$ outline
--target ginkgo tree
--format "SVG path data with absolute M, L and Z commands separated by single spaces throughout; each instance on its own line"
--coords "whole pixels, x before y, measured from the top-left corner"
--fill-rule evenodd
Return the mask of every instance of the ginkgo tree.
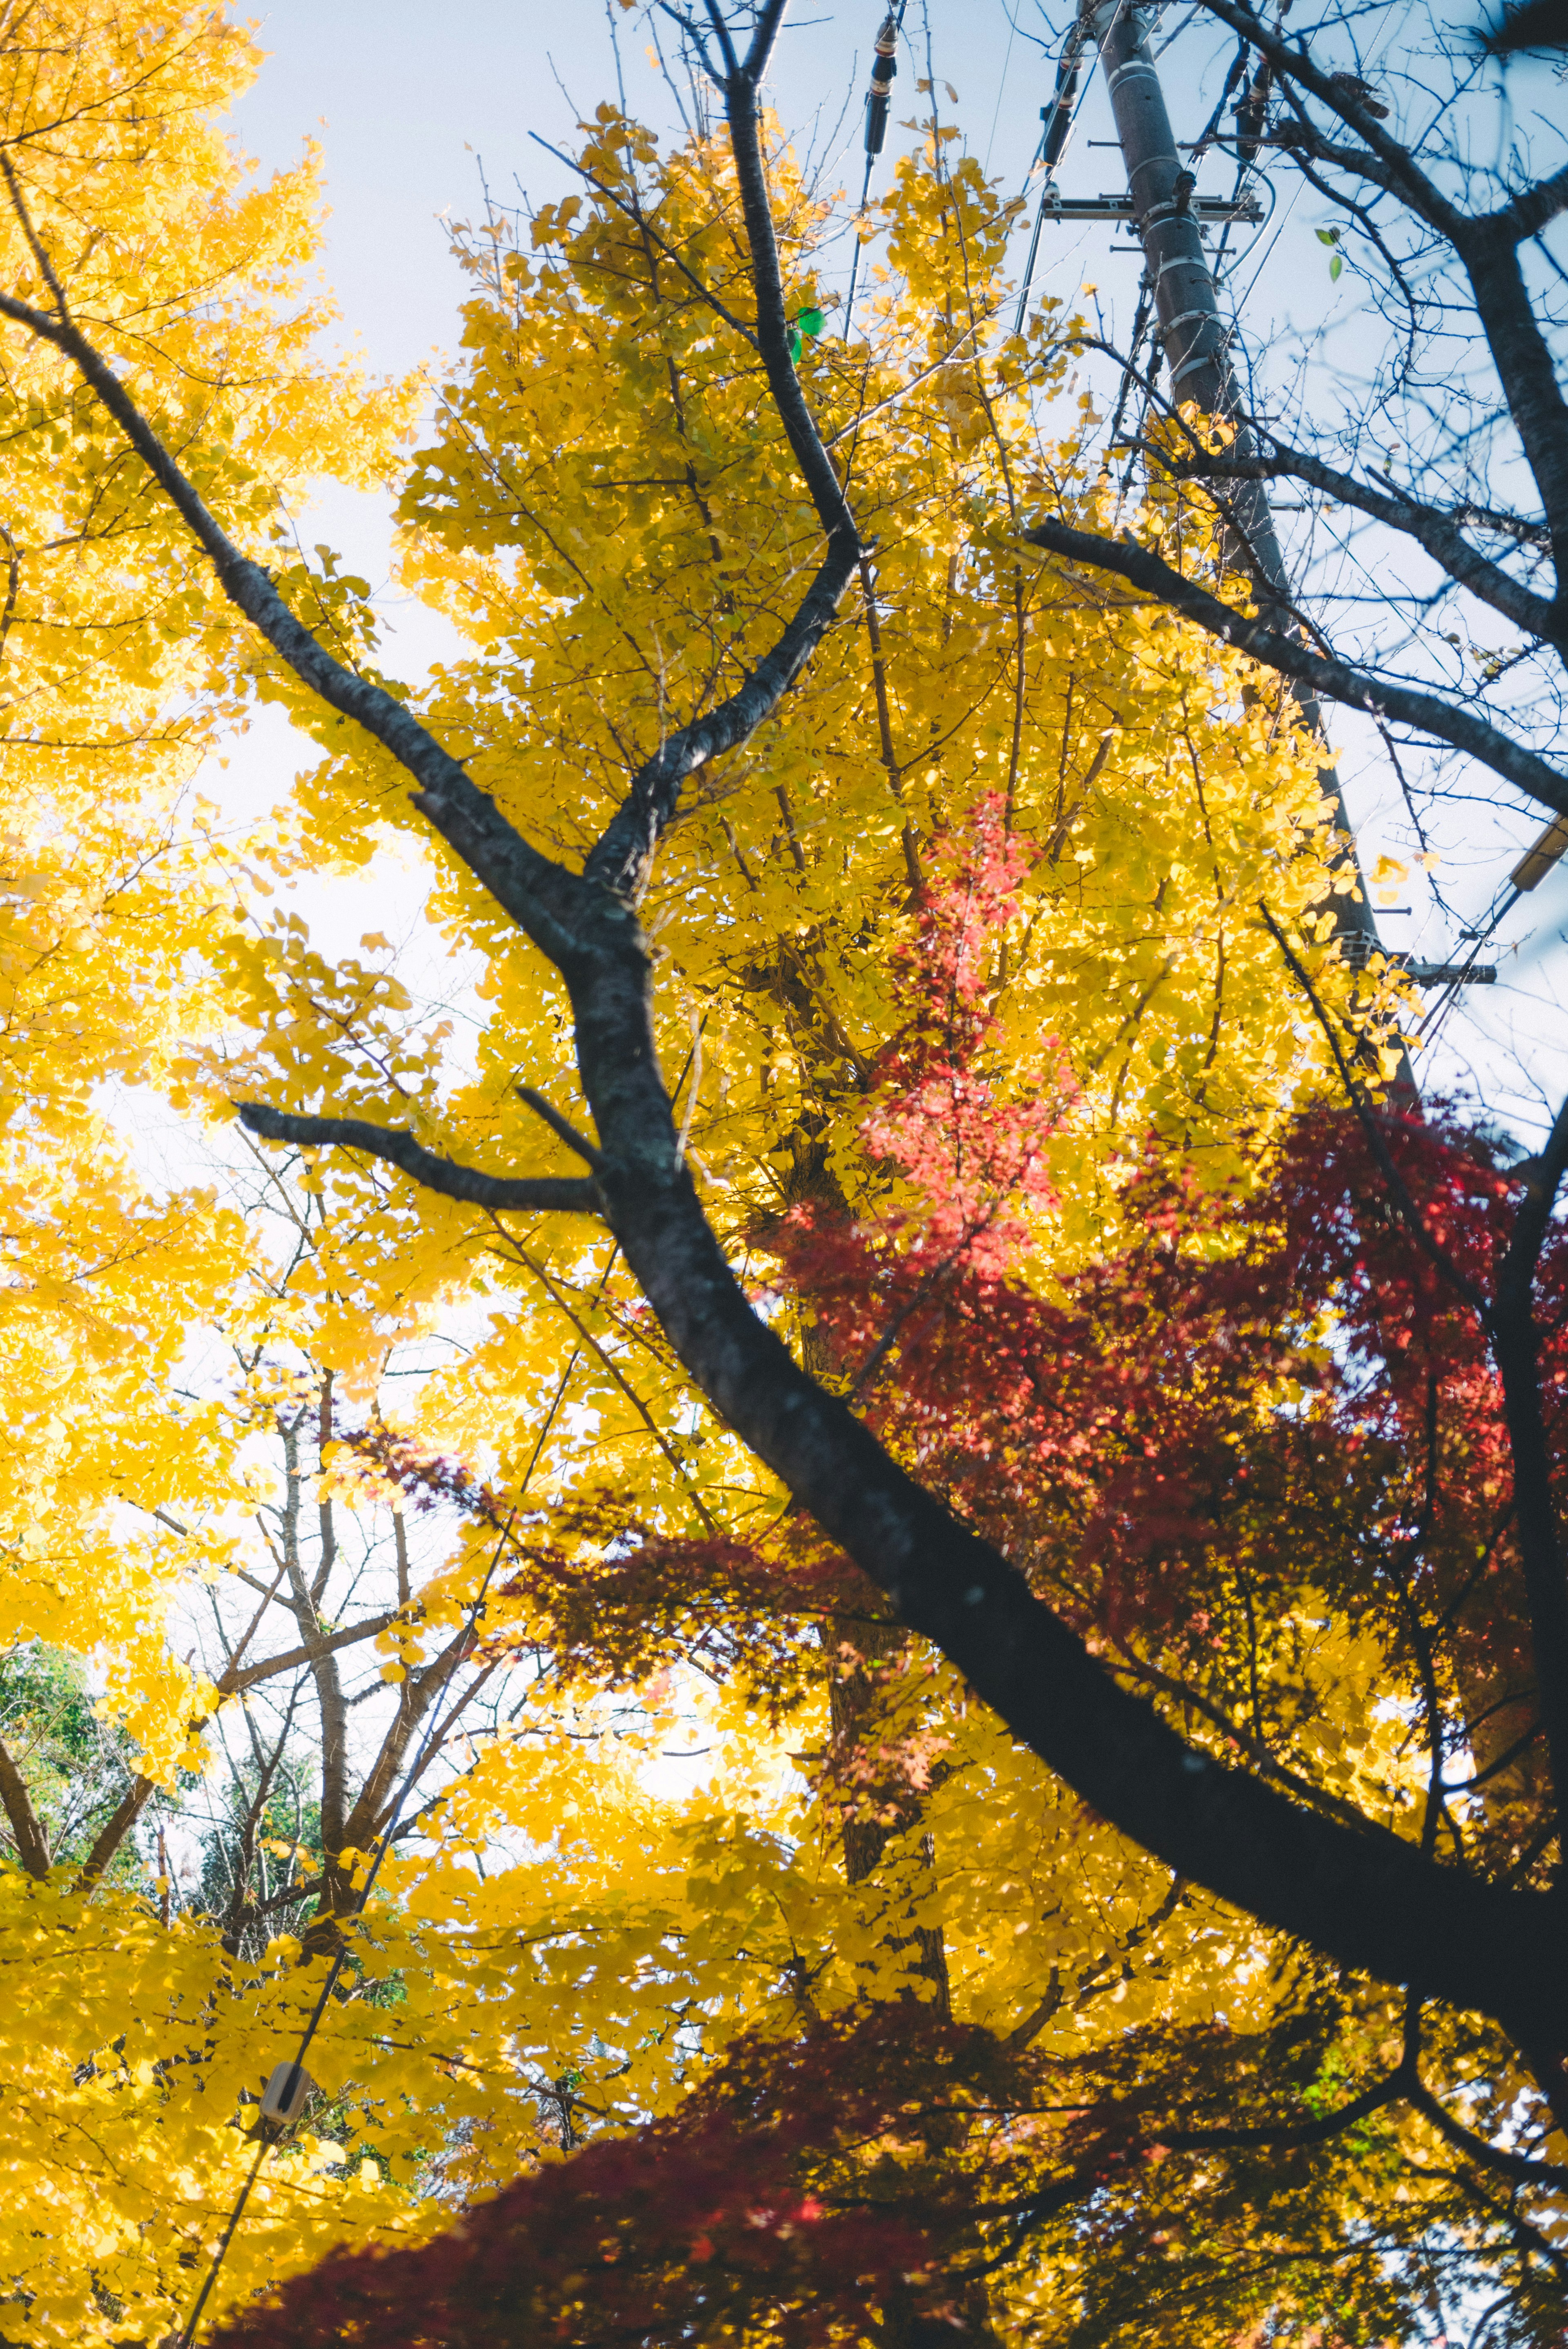
M 5 1955 L 43 1990 L 7 2041 L 10 2325 L 36 2338 L 181 2338 L 250 2169 L 258 2184 L 217 2271 L 213 2314 L 344 2244 L 377 2254 L 256 2320 L 290 2336 L 542 2337 L 1113 2330 L 1221 2308 L 1232 2328 L 1404 2325 L 1440 2265 L 1503 2282 L 1526 2329 L 1551 2307 L 1562 2178 L 1544 2154 L 1562 2034 L 1549 1868 L 1552 1791 L 1531 1718 L 1558 1435 L 1541 1417 L 1530 1285 L 1552 1211 L 1466 1144 L 1381 1125 L 1367 1089 L 1392 1072 L 1396 986 L 1338 967 L 1333 899 L 1357 885 L 1289 706 L 1173 619 L 1090 600 L 1023 543 L 1039 509 L 1106 520 L 1067 316 L 1007 332 L 1005 206 L 935 126 L 887 202 L 888 263 L 848 347 L 816 335 L 830 212 L 760 111 L 779 5 L 703 35 L 726 122 L 667 149 L 613 109 L 585 127 L 576 200 L 469 235 L 464 357 L 401 484 L 406 572 L 472 645 L 417 698 L 381 678 L 363 585 L 296 561 L 285 516 L 311 472 L 385 477 L 409 406 L 312 370 L 308 319 L 278 315 L 310 240 L 307 185 L 240 200 L 211 114 L 250 62 L 220 18 L 61 11 L 57 45 L 99 94 L 62 143 L 47 78 L 15 101 L 1 313 L 126 554 L 95 590 L 92 688 L 152 739 L 187 697 L 211 726 L 249 692 L 280 701 L 320 754 L 281 833 L 240 854 L 172 816 L 167 855 L 135 870 L 145 1021 L 36 1036 L 32 1095 L 131 1077 L 299 1151 L 271 1226 L 244 1199 L 146 1205 L 100 1127 L 92 1162 L 128 1242 L 114 1382 L 55 1372 L 80 1464 L 31 1512 L 55 1547 L 9 1633 L 92 1660 L 137 1765 L 96 1847 L 59 1866 L 15 1758 Z M 468 1064 L 414 1008 L 384 936 L 333 962 L 263 885 L 368 866 L 386 831 L 439 840 L 431 921 L 482 972 Z M 1427 1536 L 1418 1476 L 1458 1400 L 1430 1623 L 1378 1584 L 1380 1547 Z M 269 2154 L 253 2107 L 335 1968 L 301 2131 Z M 1353 1299 L 1366 1285 L 1397 1324 L 1431 1320 L 1429 1392 Z M 68 1228 L 67 1143 L 37 1110 L 46 1238 Z M 86 868 L 66 842 L 26 904 L 56 925 Z M 179 1405 L 186 1349 L 221 1325 L 230 1367 Z M 1367 1138 L 1292 1122 L 1347 1078 Z M 68 622 L 76 573 L 42 583 L 24 645 Z M 523 2171 L 480 2238 L 446 2221 Z M 183 1898 L 151 1822 L 204 1855 Z M 204 1676 L 164 1630 L 210 1624 Z M 117 635 L 122 589 L 168 616 Z M 393 1382 L 433 1336 L 453 1366 Z M 95 752 L 60 758 L 91 806 Z M 17 1425 L 44 1378 L 17 1368 Z
M 200 2106 L 171 2139 L 159 2111 L 223 2001 L 226 1913 L 192 1942 L 179 1938 L 180 1789 L 214 1759 L 209 1723 L 231 1658 L 170 1633 L 170 1600 L 266 1552 L 236 1550 L 233 1516 L 269 1488 L 256 1475 L 257 1355 L 288 1346 L 272 1282 L 254 1287 L 255 1219 L 201 1179 L 170 1192 L 125 1137 L 139 1100 L 180 1091 L 176 1063 L 221 1013 L 218 948 L 287 864 L 285 838 L 236 836 L 197 789 L 197 771 L 248 695 L 243 643 L 204 620 L 183 537 L 72 375 L 37 347 L 5 353 L 3 640 L 6 809 L 0 885 L 6 1435 L 1 1782 L 11 1866 L 5 1872 L 6 2324 L 73 2340 L 125 2330 L 126 2311 L 181 2298 L 181 2236 L 212 2203 Z M 221 117 L 257 64 L 250 38 L 222 16 L 78 6 L 13 10 L 4 24 L 5 164 L 14 184 L 50 185 L 88 309 L 124 305 L 142 379 L 161 384 L 171 431 L 185 442 L 220 416 L 223 455 L 203 478 L 223 507 L 296 559 L 278 486 L 325 472 L 363 486 L 381 479 L 415 398 L 315 357 L 328 306 L 299 297 L 320 206 L 314 162 L 261 187 L 230 153 Z M 253 1993 L 233 2005 L 233 2102 L 277 2036 Z M 202 1378 L 201 1350 L 224 1324 L 248 1354 L 246 1380 Z M 38 264 L 15 208 L 5 228 L 6 284 L 36 285 Z M 287 1643 L 263 1634 L 269 1690 Z M 307 2181 L 323 2162 L 302 2148 L 292 2166 Z M 310 1367 L 295 1350 L 281 1369 L 296 1381 Z
M 129 1088 L 168 1087 L 184 1039 L 211 1018 L 211 947 L 233 925 L 238 860 L 220 851 L 216 812 L 194 795 L 194 777 L 242 694 L 233 637 L 205 623 L 182 539 L 81 386 L 38 346 L 17 342 L 5 353 L 5 477 L 0 609 L 6 812 L 0 856 L 0 983 L 5 987 L 0 1164 L 6 1252 L 8 1635 L 91 1653 L 110 1621 L 113 1700 L 161 1771 L 182 1753 L 189 1684 L 164 1648 L 160 1613 L 172 1539 L 150 1516 L 106 1543 L 100 1510 L 108 1493 L 181 1509 L 211 1473 L 203 1410 L 180 1406 L 170 1387 L 189 1326 L 219 1309 L 244 1261 L 240 1220 L 203 1186 L 161 1197 L 126 1147 L 112 1109 Z M 160 19 L 115 8 L 22 9 L 5 21 L 5 164 L 57 184 L 87 304 L 131 302 L 141 364 L 184 417 L 170 431 L 188 440 L 208 411 L 208 388 L 224 383 L 222 454 L 204 475 L 213 493 L 267 530 L 281 521 L 262 462 L 377 479 L 408 400 L 308 357 L 326 312 L 295 299 L 317 202 L 314 165 L 258 189 L 232 161 L 214 117 L 254 67 L 249 41 L 218 18 Z M 37 286 L 37 262 L 14 208 L 5 228 L 6 284 Z

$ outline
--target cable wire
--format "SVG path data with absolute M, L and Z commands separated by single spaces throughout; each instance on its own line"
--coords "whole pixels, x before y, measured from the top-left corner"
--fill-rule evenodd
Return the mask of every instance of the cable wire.
M 1113 461 L 1142 343 L 1149 326 L 1154 298 L 1154 284 L 1146 266 L 1140 279 L 1138 301 L 1126 365 L 1122 370 L 1116 405 L 1108 436 L 1104 469 L 1109 471 Z M 1136 455 L 1123 478 L 1119 492 L 1113 528 L 1119 523 L 1121 510 L 1132 476 Z M 1142 439 L 1141 426 L 1138 437 Z
M 1088 44 L 1088 27 L 1080 16 L 1069 31 L 1057 68 L 1056 84 L 1050 102 L 1041 109 L 1042 133 L 1025 185 L 1042 168 L 1045 176 L 1027 254 L 1015 319 L 1014 334 L 1022 334 L 1043 225 L 1056 188 L 1055 171 L 1068 147 L 1092 84 L 1094 71 L 1117 16 L 1114 13 L 1096 45 L 1088 72 L 1079 89 L 1079 61 Z
M 995 143 L 1012 54 L 1017 33 L 1016 16 L 1008 12 L 1009 37 L 1004 57 L 995 106 L 985 158 L 982 166 L 982 177 L 987 172 Z
M 872 171 L 884 145 L 891 102 L 892 86 L 897 71 L 897 47 L 908 0 L 899 0 L 896 8 L 890 7 L 884 16 L 874 44 L 872 72 L 867 94 L 864 140 L 865 168 L 858 218 L 862 219 L 866 213 Z M 845 305 L 842 341 L 849 342 L 861 242 L 857 230 Z
M 1220 246 L 1216 254 L 1213 272 L 1216 294 L 1224 286 L 1228 287 L 1231 276 L 1247 261 L 1272 224 L 1278 203 L 1278 192 L 1274 181 L 1263 171 L 1252 171 L 1245 175 L 1258 192 L 1267 192 L 1268 209 L 1248 244 L 1231 264 L 1231 270 L 1222 276 L 1219 274 L 1225 253 L 1225 246 L 1233 221 L 1227 219 Z M 1239 185 L 1235 201 L 1239 203 L 1246 191 Z M 1239 321 L 1233 321 L 1233 325 L 1239 329 Z
M 500 1538 L 479 1591 L 467 1609 L 470 1625 L 477 1620 L 549 1435 L 583 1350 L 581 1339 L 573 1350 L 538 1435 Z M 179 2338 L 178 2349 L 192 2349 L 202 2314 L 236 2231 L 267 2151 L 281 2135 L 265 2134 L 230 2217 L 192 2311 Z M 387 1823 L 377 1841 L 366 1881 L 358 1896 L 358 1912 L 362 1914 L 400 1821 L 403 1806 L 445 1733 L 438 1720 L 401 1784 Z M 280 2100 L 285 2110 L 297 2092 L 303 2064 L 348 1952 L 346 1940 L 342 1939 L 290 2068 Z M 670 1097 L 672 1114 L 698 1054 L 701 1037 L 700 1024 Z M 612 1248 L 591 1301 L 599 1302 L 621 1251 L 618 1241 Z M 700 1086 L 700 1070 L 693 1088 Z
M 479 1591 L 467 1609 L 470 1629 L 477 1620 L 514 1527 L 518 1512 L 583 1350 L 580 1340 L 570 1357 L 535 1443 L 507 1522 Z M 267 2151 L 278 2137 L 265 2135 L 230 2216 L 190 2317 L 179 2338 L 179 2349 L 192 2349 L 201 2317 L 235 2234 Z M 358 1894 L 357 1913 L 363 1913 L 401 1819 L 402 1809 L 446 1732 L 438 1717 L 403 1779 L 386 1826 L 377 1843 L 364 1886 Z M 342 1938 L 301 2039 L 279 2101 L 286 2108 L 297 2093 L 304 2060 L 348 1954 L 347 1939 Z M 593 1302 L 602 1296 L 621 1249 L 614 1245 L 599 1280 Z M 678 1097 L 696 1049 L 694 1045 L 671 1101 Z

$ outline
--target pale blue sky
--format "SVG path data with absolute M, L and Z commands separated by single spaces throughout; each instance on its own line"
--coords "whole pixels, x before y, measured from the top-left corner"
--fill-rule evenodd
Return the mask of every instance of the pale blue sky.
M 267 166 L 289 161 L 305 132 L 324 140 L 333 213 L 327 263 L 346 314 L 382 366 L 410 367 L 449 336 L 454 285 L 438 216 L 463 217 L 480 209 L 480 158 L 492 190 L 504 200 L 519 180 L 537 199 L 565 191 L 566 177 L 529 135 L 570 147 L 578 117 L 617 91 L 605 7 L 588 0 L 449 0 L 440 10 L 405 0 L 278 0 L 256 13 L 269 64 L 235 116 L 242 140 Z M 780 40 L 773 78 L 773 100 L 791 128 L 826 146 L 841 114 L 847 172 L 858 178 L 863 83 L 881 7 L 799 6 Z M 957 85 L 971 131 L 981 118 L 988 139 L 1010 43 L 1002 0 L 938 0 L 933 17 L 936 70 Z M 1007 93 L 996 128 L 995 169 L 1026 169 L 1052 69 L 1033 42 L 1013 36 Z M 675 119 L 671 97 L 647 61 L 648 35 L 638 15 L 615 14 L 629 109 L 662 128 Z M 894 116 L 914 110 L 907 58 L 902 68 Z M 1045 31 L 1029 0 L 1019 21 Z M 893 129 L 887 160 L 909 135 Z
M 565 192 L 570 178 L 529 136 L 570 147 L 576 118 L 617 88 L 603 0 L 449 0 L 439 12 L 418 0 L 273 0 L 258 16 L 268 64 L 234 118 L 240 140 L 268 167 L 290 162 L 306 133 L 322 140 L 331 213 L 324 266 L 372 367 L 402 372 L 454 349 L 459 285 L 443 222 L 481 210 L 480 169 L 503 202 L 521 184 L 536 201 Z M 1011 186 L 1021 184 L 1051 78 L 1055 47 L 1034 0 L 1021 0 L 1013 29 L 1003 0 L 929 0 L 934 71 L 958 88 L 965 139 Z M 799 0 L 779 45 L 771 96 L 783 119 L 843 183 L 859 190 L 861 98 L 881 0 L 817 5 Z M 1351 273 L 1331 292 L 1314 226 L 1327 211 L 1283 168 L 1276 174 L 1285 230 L 1259 250 L 1269 264 L 1243 310 L 1253 350 L 1277 355 L 1290 346 L 1288 328 L 1334 325 L 1337 358 L 1354 362 L 1357 327 Z M 1482 1019 L 1473 1043 L 1486 1063 L 1516 1015 L 1537 1040 L 1568 1036 L 1558 997 L 1568 885 L 1562 874 L 1511 922 L 1505 938 L 1534 929 L 1528 999 L 1497 989 L 1468 1000 Z M 1108 327 L 1126 332 L 1140 272 L 1126 239 L 1049 229 L 1035 282 L 1070 297 L 1081 276 L 1099 284 Z M 1384 753 L 1366 730 L 1339 714 L 1333 721 L 1354 814 L 1368 854 L 1400 843 L 1402 812 Z M 1180 37 L 1162 65 L 1178 136 L 1193 138 L 1210 109 L 1228 47 L 1201 26 Z M 1453 842 L 1456 895 L 1481 905 L 1534 820 L 1522 812 L 1495 823 L 1470 811 Z M 385 577 L 388 532 L 384 508 L 333 494 L 306 534 L 330 536 L 356 567 Z M 615 10 L 628 108 L 661 128 L 675 127 L 674 102 L 648 60 L 645 19 Z M 227 786 L 236 807 L 275 796 L 297 753 L 265 720 L 237 756 Z M 1120 188 L 1119 157 L 1091 143 L 1109 135 L 1102 90 L 1092 88 L 1062 181 L 1069 194 Z M 389 605 L 388 665 L 412 681 L 449 643 L 441 626 L 413 608 Z M 1553 107 L 1562 95 L 1546 67 L 1511 71 L 1516 104 Z M 1392 917 L 1388 942 L 1441 955 L 1449 946 L 1440 926 Z M 919 107 L 905 54 L 882 181 L 910 136 L 895 121 Z M 1408 0 L 1392 0 L 1371 47 L 1395 42 Z M 1226 189 L 1228 168 L 1215 156 L 1202 176 L 1204 192 Z M 924 47 L 923 0 L 910 0 L 905 31 Z M 1418 882 L 1401 901 L 1421 905 Z

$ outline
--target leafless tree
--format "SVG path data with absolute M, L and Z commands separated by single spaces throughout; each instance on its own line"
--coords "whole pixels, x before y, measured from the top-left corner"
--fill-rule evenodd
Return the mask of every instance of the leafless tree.
M 1454 766 L 1480 767 L 1491 798 L 1500 781 L 1553 820 L 1514 876 L 1529 888 L 1568 843 L 1568 775 L 1563 774 L 1564 661 L 1568 657 L 1568 414 L 1558 376 L 1568 344 L 1568 272 L 1547 234 L 1568 209 L 1563 122 L 1516 120 L 1478 35 L 1445 30 L 1429 12 L 1407 12 L 1397 58 L 1368 67 L 1360 47 L 1365 11 L 1338 6 L 1290 29 L 1239 0 L 1202 0 L 1210 17 L 1237 38 L 1234 119 L 1208 135 L 1245 166 L 1271 149 L 1336 216 L 1319 234 L 1352 264 L 1365 295 L 1366 369 L 1339 378 L 1321 357 L 1305 370 L 1290 415 L 1236 403 L 1217 429 L 1178 383 L 1137 375 L 1145 423 L 1136 444 L 1166 504 L 1116 538 L 1044 516 L 1028 534 L 1054 555 L 1141 600 L 1161 601 L 1279 672 L 1301 693 L 1369 714 L 1390 743 L 1418 742 Z M 1315 512 L 1333 544 L 1359 533 L 1357 592 L 1307 567 L 1287 610 L 1248 559 L 1254 485 L 1279 485 Z M 1236 349 L 1227 389 L 1246 373 Z

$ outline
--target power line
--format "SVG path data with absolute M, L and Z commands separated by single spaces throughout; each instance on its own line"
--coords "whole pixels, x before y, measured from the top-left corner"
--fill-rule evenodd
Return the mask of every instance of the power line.
M 1463 987 L 1470 982 L 1479 957 L 1521 897 L 1535 889 L 1568 852 L 1568 816 L 1558 815 L 1544 829 L 1515 865 L 1477 927 L 1464 935 L 1470 949 L 1436 1003 L 1429 1008 L 1418 1032 L 1418 1040 L 1429 1048 L 1434 1043 Z
M 988 171 L 1004 97 L 1006 93 L 1007 76 L 1017 30 L 1016 16 L 1008 12 L 1009 37 L 1004 57 L 995 106 L 985 158 L 982 166 L 982 176 Z
M 876 38 L 871 80 L 867 90 L 864 137 L 865 170 L 858 216 L 863 219 L 868 204 L 871 181 L 875 164 L 883 149 L 890 110 L 892 88 L 897 70 L 897 45 L 908 0 L 898 0 L 897 7 L 887 10 Z M 847 343 L 850 334 L 861 241 L 857 232 L 846 302 L 842 339 Z
M 1027 178 L 1043 170 L 1044 179 L 1020 288 L 1014 332 L 1022 334 L 1041 233 L 1055 190 L 1054 172 L 1066 151 L 1087 97 L 1107 33 L 1102 33 L 1079 90 L 1079 60 L 1089 36 L 1087 20 L 1079 16 L 1068 32 L 1058 66 L 1052 98 L 1040 111 L 1042 132 Z
M 180 2337 L 179 2349 L 192 2349 L 203 2313 L 238 2228 L 264 2158 L 299 2106 L 304 2060 L 348 1954 L 348 1941 L 343 1937 L 276 2097 L 286 2122 L 270 2127 L 263 2113 L 262 2143 L 232 2209 L 191 2313 Z M 478 1593 L 466 1608 L 470 1631 L 478 1619 L 515 1526 L 518 1513 L 583 1351 L 581 1340 L 573 1350 L 537 1437 L 512 1507 Z M 377 1840 L 357 1905 L 362 1914 L 401 1819 L 404 1806 L 445 1735 L 449 1723 L 440 1718 L 438 1693 L 436 1723 L 420 1747 L 399 1788 L 386 1826 Z M 618 1242 L 612 1249 L 595 1291 L 594 1302 L 602 1296 L 620 1251 Z M 690 1052 L 672 1100 L 677 1099 L 694 1055 Z
M 266 2108 L 277 2089 L 276 2102 L 285 2125 L 294 2117 L 304 2076 L 303 2064 L 347 1954 L 347 1940 L 341 1940 L 293 2061 L 281 2083 L 275 2071 L 263 2099 L 263 2139 L 230 2217 L 194 2306 L 179 2341 L 179 2349 L 192 2349 L 202 2313 L 236 2231 L 267 2150 L 282 2134 L 282 2127 L 266 2130 Z M 542 1424 L 505 1527 L 478 1593 L 467 1609 L 470 1627 L 477 1620 L 551 1432 L 583 1350 L 582 1340 L 574 1346 Z M 447 1724 L 438 1721 L 403 1781 L 378 1843 L 357 1904 L 362 1914 L 400 1820 L 403 1806 L 445 1733 Z M 701 1022 L 669 1098 L 672 1114 L 698 1055 Z M 591 1303 L 602 1298 L 621 1249 L 618 1241 L 610 1251 Z M 693 1086 L 700 1085 L 700 1070 Z

